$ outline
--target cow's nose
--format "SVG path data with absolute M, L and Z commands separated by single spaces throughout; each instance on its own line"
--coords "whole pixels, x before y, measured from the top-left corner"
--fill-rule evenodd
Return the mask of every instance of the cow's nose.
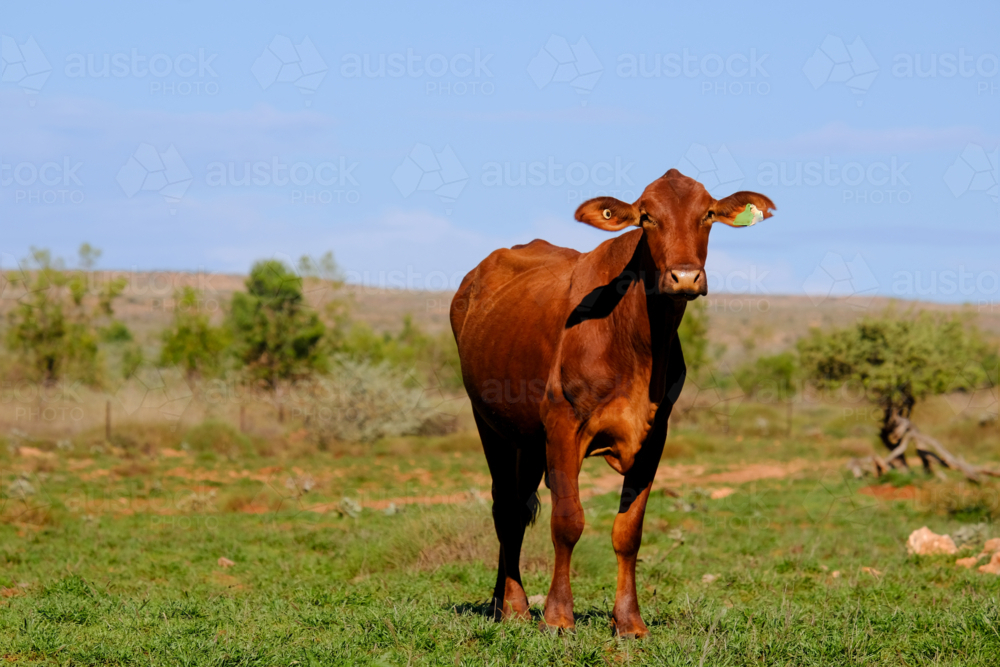
M 707 294 L 707 283 L 704 276 L 704 272 L 700 269 L 678 269 L 668 269 L 666 279 L 661 284 L 661 291 L 667 294 L 694 297 Z

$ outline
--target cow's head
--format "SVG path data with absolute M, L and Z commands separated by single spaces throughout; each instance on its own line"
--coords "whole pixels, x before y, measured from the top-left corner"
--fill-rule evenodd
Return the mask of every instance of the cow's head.
M 747 226 L 761 219 L 770 217 L 775 206 L 769 198 L 757 193 L 744 191 L 733 194 L 721 200 L 714 199 L 702 184 L 682 174 L 677 169 L 671 169 L 666 174 L 647 186 L 638 200 L 630 204 L 611 197 L 598 197 L 584 202 L 577 210 L 575 216 L 577 220 L 607 231 L 619 231 L 630 226 L 637 226 L 643 229 L 657 272 L 656 285 L 659 293 L 690 300 L 707 294 L 707 279 L 705 275 L 705 265 L 709 235 L 713 223 L 720 222 L 734 227 Z

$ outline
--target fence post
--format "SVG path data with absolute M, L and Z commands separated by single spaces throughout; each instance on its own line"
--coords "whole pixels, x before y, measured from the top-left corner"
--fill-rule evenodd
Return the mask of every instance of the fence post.
M 109 398 L 106 402 L 105 421 L 105 431 L 106 441 L 110 442 L 111 438 L 111 402 Z

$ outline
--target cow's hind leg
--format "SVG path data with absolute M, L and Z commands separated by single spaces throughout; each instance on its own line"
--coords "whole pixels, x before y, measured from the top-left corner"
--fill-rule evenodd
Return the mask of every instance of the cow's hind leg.
M 544 458 L 533 448 L 517 449 L 514 444 L 503 439 L 476 414 L 477 424 L 492 477 L 493 519 L 500 546 L 496 581 L 493 598 L 493 612 L 496 619 L 529 618 L 527 597 L 522 584 L 519 566 L 520 553 L 525 529 L 533 519 L 537 508 L 536 492 L 544 470 Z
M 548 483 L 552 497 L 551 532 L 555 555 L 553 576 L 546 602 L 544 614 L 544 623 L 550 630 L 573 630 L 575 626 L 573 607 L 573 597 L 570 582 L 570 566 L 573 550 L 584 530 L 584 515 L 579 496 L 578 478 L 580 467 L 575 448 L 575 429 L 571 420 L 557 418 L 546 424 L 548 436 L 547 449 Z

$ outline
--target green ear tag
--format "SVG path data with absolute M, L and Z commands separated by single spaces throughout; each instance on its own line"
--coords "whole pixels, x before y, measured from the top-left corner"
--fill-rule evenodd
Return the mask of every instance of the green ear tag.
M 736 226 L 751 226 L 763 220 L 763 213 L 752 204 L 747 204 L 744 210 L 734 218 L 733 225 Z

